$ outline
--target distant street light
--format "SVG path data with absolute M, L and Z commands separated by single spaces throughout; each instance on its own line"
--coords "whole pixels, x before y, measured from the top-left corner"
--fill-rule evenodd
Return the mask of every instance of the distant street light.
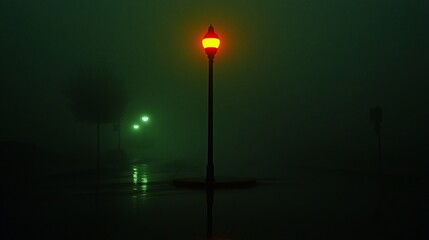
M 142 116 L 141 120 L 144 122 L 148 122 L 149 121 L 149 117 L 147 115 L 143 115 L 145 116 Z
M 207 32 L 202 40 L 202 44 L 207 55 L 209 60 L 209 66 L 208 89 L 208 157 L 206 178 L 206 182 L 211 183 L 215 182 L 214 172 L 213 155 L 213 67 L 214 57 L 217 52 L 220 42 L 218 35 L 214 31 L 213 25 L 210 25 Z
M 142 124 L 146 124 L 149 123 L 150 119 L 151 118 L 147 115 L 143 115 L 141 118 L 141 121 L 144 123 Z M 135 130 L 139 130 L 141 125 L 137 123 L 136 123 L 132 125 L 132 128 Z

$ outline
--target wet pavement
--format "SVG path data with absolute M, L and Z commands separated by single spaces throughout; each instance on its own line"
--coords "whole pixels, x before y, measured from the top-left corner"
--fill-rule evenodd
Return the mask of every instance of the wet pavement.
M 418 239 L 429 239 L 429 198 L 427 181 L 420 178 L 398 177 L 391 176 L 380 178 L 368 174 L 337 171 L 311 170 L 296 169 L 293 174 L 267 178 L 263 175 L 257 176 L 259 184 L 255 187 L 243 189 L 227 189 L 213 190 L 212 227 L 213 235 L 225 239 Z M 115 169 L 105 168 L 101 171 L 101 183 L 98 196 L 95 184 L 95 171 L 84 171 L 17 180 L 4 184 L 4 192 L 2 204 L 2 239 L 22 239 L 30 237 L 34 239 L 207 239 L 207 208 L 209 201 L 206 191 L 174 187 L 171 182 L 178 175 L 173 171 L 155 166 L 140 164 L 119 167 Z

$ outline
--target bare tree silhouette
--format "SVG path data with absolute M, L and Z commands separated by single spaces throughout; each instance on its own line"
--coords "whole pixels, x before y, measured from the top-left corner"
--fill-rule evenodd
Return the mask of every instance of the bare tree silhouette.
M 88 68 L 80 71 L 72 77 L 64 89 L 64 91 L 67 101 L 68 106 L 78 121 L 96 125 L 97 157 L 96 166 L 97 176 L 97 194 L 99 189 L 100 179 L 100 124 L 113 123 L 119 125 L 121 117 L 124 113 L 127 102 L 127 97 L 125 91 L 124 86 L 113 71 L 103 68 Z M 118 132 L 118 137 L 121 135 Z
M 123 114 L 127 101 L 124 87 L 113 72 L 103 69 L 86 69 L 81 71 L 74 77 L 70 80 L 69 84 L 66 88 L 66 95 L 69 108 L 78 120 L 91 124 L 117 123 Z

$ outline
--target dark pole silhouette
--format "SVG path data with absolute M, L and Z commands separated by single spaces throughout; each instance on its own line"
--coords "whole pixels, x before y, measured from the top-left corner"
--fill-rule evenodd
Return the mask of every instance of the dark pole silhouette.
M 215 181 L 214 174 L 213 151 L 213 64 L 213 60 L 214 56 L 209 56 L 209 64 L 208 97 L 208 158 L 207 169 L 206 182 L 213 182 Z
M 382 108 L 379 106 L 375 106 L 377 107 L 371 108 L 370 113 L 370 117 L 371 121 L 374 125 L 375 130 L 377 135 L 378 145 L 378 164 L 377 168 L 378 174 L 381 174 L 382 173 L 381 154 L 381 130 L 382 112 Z
M 118 121 L 114 123 L 113 128 L 114 132 L 117 132 L 117 149 L 118 151 L 121 150 L 121 135 L 120 122 L 120 118 Z
M 214 173 L 213 152 L 213 67 L 214 57 L 217 51 L 220 42 L 218 36 L 214 31 L 213 25 L 210 25 L 208 31 L 205 35 L 203 41 L 203 46 L 208 57 L 209 61 L 209 65 L 208 88 L 208 157 L 206 179 L 206 183 L 214 183 L 215 181 Z
M 121 150 L 121 130 L 120 119 L 118 122 L 118 150 Z

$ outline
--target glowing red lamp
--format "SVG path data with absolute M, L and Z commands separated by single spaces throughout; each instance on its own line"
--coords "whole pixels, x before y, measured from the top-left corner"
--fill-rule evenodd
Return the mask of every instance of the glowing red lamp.
M 205 35 L 202 41 L 202 44 L 205 50 L 205 51 L 209 58 L 214 58 L 215 53 L 216 54 L 218 47 L 219 49 L 220 41 L 218 36 L 214 31 L 214 29 L 212 25 L 210 25 L 208 29 L 208 31 Z

